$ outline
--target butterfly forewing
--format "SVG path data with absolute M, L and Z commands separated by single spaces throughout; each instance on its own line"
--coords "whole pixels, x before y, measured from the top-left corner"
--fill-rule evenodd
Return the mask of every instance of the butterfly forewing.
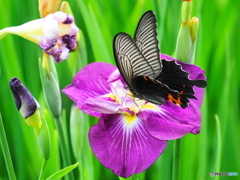
M 132 81 L 135 77 L 140 76 L 146 75 L 151 77 L 155 75 L 154 74 L 153 70 L 141 53 L 136 45 L 134 41 L 128 34 L 124 33 L 120 33 L 115 36 L 114 41 L 114 53 L 116 62 L 119 69 L 123 77 L 127 83 L 130 88 L 134 86 L 132 86 Z
M 135 33 L 135 37 L 134 38 L 137 46 L 144 57 L 148 62 L 152 68 L 155 76 L 149 77 L 153 78 L 157 77 L 160 73 L 162 69 L 162 64 L 160 60 L 158 44 L 156 26 L 156 18 L 152 11 L 147 11 L 142 17 L 139 22 Z

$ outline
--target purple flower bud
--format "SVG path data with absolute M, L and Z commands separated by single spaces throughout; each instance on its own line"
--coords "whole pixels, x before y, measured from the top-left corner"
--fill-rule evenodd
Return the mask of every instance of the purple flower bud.
M 10 87 L 13 94 L 16 105 L 18 110 L 25 119 L 26 119 L 30 116 L 34 114 L 36 110 L 40 108 L 40 106 L 38 103 L 29 91 L 21 82 L 19 79 L 15 77 L 10 80 Z

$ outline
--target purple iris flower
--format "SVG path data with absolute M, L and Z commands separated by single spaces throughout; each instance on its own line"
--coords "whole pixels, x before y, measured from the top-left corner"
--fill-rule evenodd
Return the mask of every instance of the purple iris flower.
M 188 107 L 184 109 L 179 106 L 167 101 L 162 105 L 156 105 L 134 97 L 128 89 L 117 68 L 111 64 L 100 62 L 95 62 L 84 67 L 74 78 L 72 84 L 63 89 L 63 92 L 75 102 L 79 109 L 84 111 L 90 115 L 100 117 L 99 122 L 90 129 L 89 134 L 89 139 L 92 150 L 102 164 L 113 171 L 117 175 L 126 178 L 134 174 L 140 173 L 146 169 L 159 157 L 166 147 L 167 141 L 183 137 L 187 133 L 197 134 L 200 132 L 201 118 L 200 105 L 201 107 L 204 92 L 203 88 L 194 87 L 195 95 L 198 100 L 191 99 Z M 189 78 L 193 80 L 198 79 L 205 79 L 204 71 L 197 66 L 180 62 L 166 55 L 161 54 L 161 59 L 174 60 L 178 64 L 182 65 L 182 69 L 190 73 Z

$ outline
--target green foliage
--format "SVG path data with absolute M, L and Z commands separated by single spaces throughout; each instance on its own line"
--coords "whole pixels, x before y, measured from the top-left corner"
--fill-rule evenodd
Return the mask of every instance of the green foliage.
M 240 53 L 239 49 L 240 35 L 239 30 L 240 18 L 238 1 L 216 0 L 193 0 L 193 10 L 192 15 L 199 17 L 199 34 L 197 39 L 195 63 L 203 68 L 206 72 L 208 84 L 202 108 L 202 123 L 201 134 L 195 135 L 189 134 L 182 138 L 180 170 L 180 179 L 211 179 L 210 171 L 233 172 L 240 172 L 239 150 L 240 106 L 239 102 L 240 82 L 239 74 L 240 66 Z M 158 20 L 158 34 L 161 52 L 166 54 L 173 55 L 181 22 L 181 9 L 182 1 L 156 0 L 111 0 L 69 0 L 77 25 L 81 30 L 81 41 L 80 48 L 71 54 L 68 60 L 56 65 L 61 89 L 70 84 L 73 76 L 82 66 L 95 61 L 101 61 L 115 64 L 112 48 L 113 36 L 119 32 L 126 32 L 133 35 L 138 21 L 144 12 L 151 9 L 155 12 Z M 0 108 L 17 179 L 38 179 L 42 160 L 42 156 L 40 151 L 32 128 L 28 127 L 20 116 L 15 106 L 9 86 L 9 80 L 13 77 L 17 76 L 31 92 L 41 105 L 41 111 L 44 115 L 49 128 L 51 139 L 51 156 L 48 163 L 45 178 L 61 169 L 61 158 L 58 148 L 57 132 L 44 100 L 38 65 L 38 59 L 42 57 L 42 52 L 37 45 L 14 35 L 6 35 L 0 42 L 0 80 L 1 84 L 0 95 Z M 31 20 L 39 18 L 37 0 L 5 1 L 1 0 L 0 13 L 1 20 L 0 29 L 11 26 L 19 25 Z M 138 180 L 157 179 L 172 179 L 173 141 L 169 141 L 168 146 L 159 159 L 147 170 L 138 176 Z M 101 165 L 92 153 L 88 146 L 85 152 L 90 159 L 89 163 L 94 179 L 119 179 L 116 175 Z M 62 93 L 62 108 L 66 110 L 65 129 L 69 131 L 70 121 L 70 113 L 72 102 Z M 9 179 L 1 147 L 0 150 L 0 179 Z M 80 167 L 73 170 L 75 177 L 80 177 L 78 169 L 89 171 L 89 167 L 84 167 Z M 81 135 L 85 146 L 87 146 L 87 129 Z M 86 127 L 96 123 L 96 119 L 92 118 L 85 119 L 89 121 Z M 73 154 L 73 151 L 70 146 L 72 162 L 76 162 L 76 158 Z M 82 159 L 83 164 L 87 166 L 87 159 Z M 84 154 L 79 154 L 79 157 L 84 157 Z M 220 177 L 226 180 L 227 177 Z
M 65 168 L 60 170 L 49 177 L 48 176 L 47 180 L 55 180 L 60 179 L 71 171 L 78 166 L 79 163 L 75 163 L 77 164 L 74 164 Z

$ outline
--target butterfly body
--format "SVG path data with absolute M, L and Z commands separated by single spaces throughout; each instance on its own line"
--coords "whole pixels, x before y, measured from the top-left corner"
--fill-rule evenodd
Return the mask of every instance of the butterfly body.
M 134 96 L 138 97 L 138 98 L 147 100 L 149 102 L 159 105 L 164 104 L 164 99 L 161 97 L 163 96 L 159 96 L 159 92 L 156 96 L 154 93 L 151 92 L 156 91 L 158 90 L 155 88 L 159 86 L 164 87 L 164 86 L 165 85 L 160 82 L 147 76 L 137 76 L 133 81 L 133 86 L 136 88 L 133 90 L 130 89 L 131 92 L 135 91 Z M 149 88 L 144 88 L 147 87 Z
M 126 33 L 120 33 L 115 36 L 113 46 L 115 59 L 119 70 L 129 89 L 133 94 L 136 97 L 158 105 L 164 104 L 166 100 L 182 107 L 183 108 L 187 108 L 190 98 L 196 99 L 193 88 L 194 85 L 200 87 L 206 87 L 206 80 L 190 80 L 188 77 L 189 73 L 183 70 L 181 66 L 174 61 L 168 61 L 160 58 L 156 28 L 156 18 L 152 11 L 148 11 L 143 15 L 138 24 L 133 40 L 130 35 Z

